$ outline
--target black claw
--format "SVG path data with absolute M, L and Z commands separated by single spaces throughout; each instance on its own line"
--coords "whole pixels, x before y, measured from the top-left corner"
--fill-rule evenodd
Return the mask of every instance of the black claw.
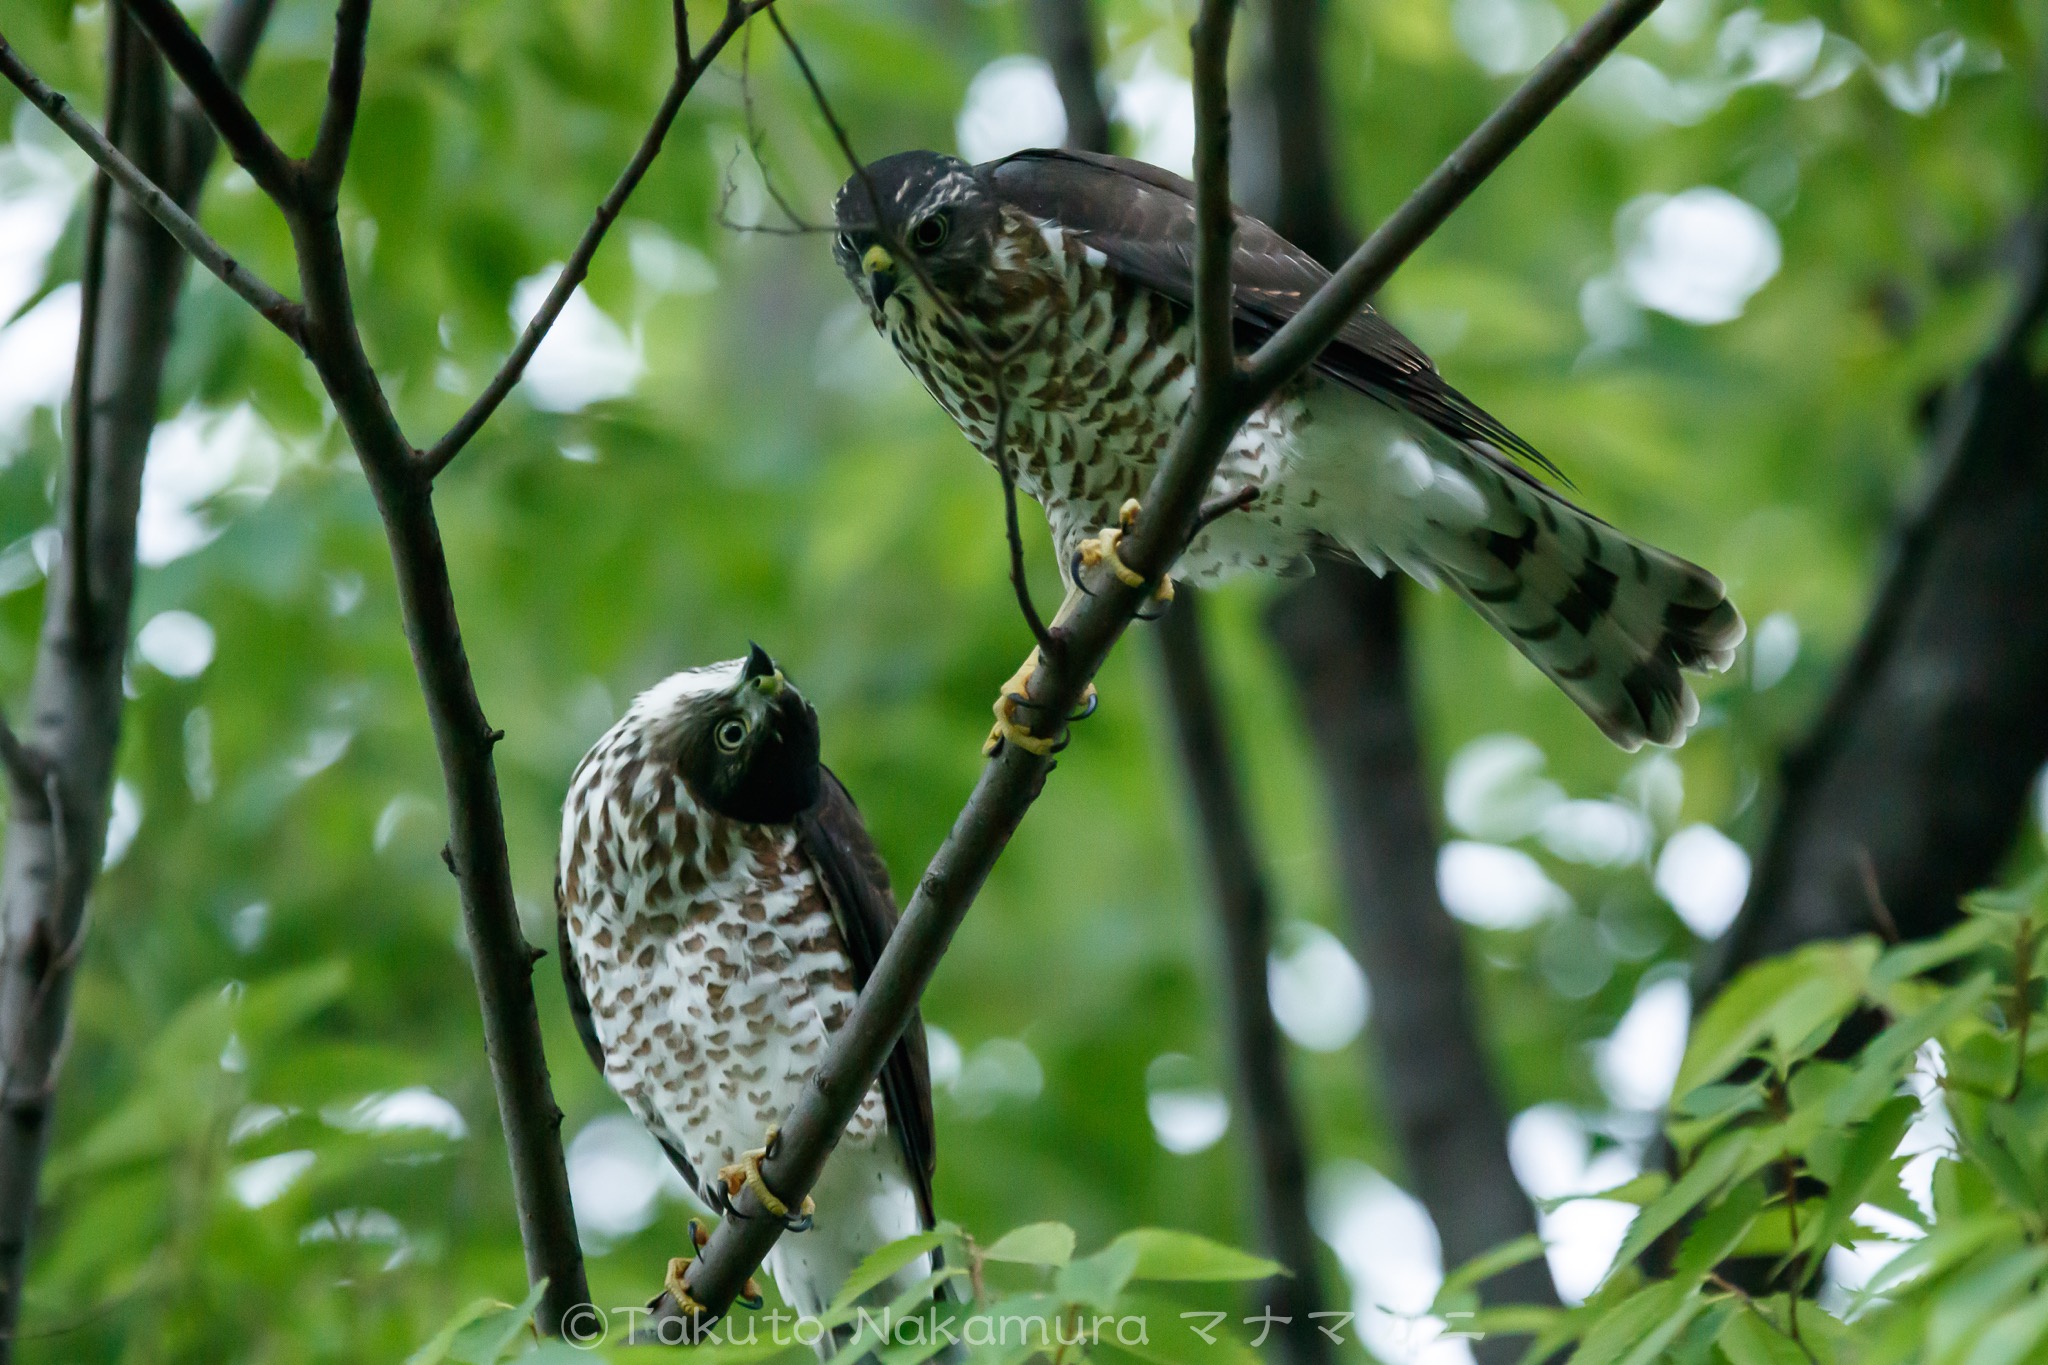
M 1068 717 L 1070 723 L 1086 720 L 1094 715 L 1099 705 L 1099 693 L 1090 692 L 1083 701 L 1081 708 Z
M 759 1294 L 751 1297 L 742 1295 L 736 1297 L 736 1302 L 741 1306 L 751 1311 L 761 1311 L 765 1305 L 765 1298 Z
M 1165 616 L 1171 608 L 1171 599 L 1156 599 L 1152 599 L 1158 603 L 1158 609 L 1150 612 L 1141 609 L 1135 613 L 1136 619 L 1144 621 L 1155 621 Z
M 786 1233 L 801 1233 L 811 1230 L 814 1224 L 814 1214 L 805 1213 L 783 1220 L 783 1226 Z
M 1070 580 L 1078 590 L 1086 596 L 1096 596 L 1087 585 L 1085 567 L 1082 560 L 1081 552 L 1077 549 L 1072 555 L 1069 562 Z

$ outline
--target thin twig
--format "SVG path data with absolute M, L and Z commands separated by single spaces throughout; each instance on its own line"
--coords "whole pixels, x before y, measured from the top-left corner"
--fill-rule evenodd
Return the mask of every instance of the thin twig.
M 298 187 L 298 175 L 292 162 L 263 129 L 205 43 L 170 0 L 121 0 L 216 127 L 231 155 L 274 200 L 292 198 Z
M 1858 870 L 1869 909 L 1881 935 L 1887 943 L 1896 945 L 1902 941 L 1901 931 L 1885 900 L 1878 872 L 1867 845 L 1858 844 L 1855 851 Z
M 975 789 L 921 881 L 855 1006 L 782 1127 L 778 1151 L 765 1164 L 765 1181 L 788 1199 L 811 1190 L 834 1143 L 873 1082 L 972 901 L 1051 770 L 1051 759 L 1009 744 L 984 767 Z M 1200 508 L 1203 492 L 1249 407 L 1272 393 L 1294 371 L 1269 364 L 1263 395 L 1242 378 L 1230 383 L 1232 403 L 1210 392 L 1224 368 L 1212 343 L 1207 379 L 1199 366 L 1193 407 L 1150 490 L 1124 562 L 1149 579 L 1169 568 Z M 1150 592 L 1105 575 L 1103 587 L 1083 602 L 1062 634 L 1064 649 L 1042 659 L 1031 689 L 1034 703 L 1055 713 L 1070 709 Z M 1611 6 L 1561 49 L 1574 55 L 1562 70 L 1555 54 L 1507 106 L 1511 119 L 1493 118 L 1483 127 L 1505 156 L 1654 5 L 1654 0 L 1612 0 Z M 715 1316 L 729 1306 L 783 1230 L 747 1190 L 736 1198 L 742 1217 L 723 1220 L 689 1271 L 689 1292 Z M 1229 0 L 1204 0 L 1207 40 L 1194 67 L 1198 109 L 1196 172 L 1198 201 L 1228 203 L 1221 181 L 1228 116 L 1223 87 Z M 1458 167 L 1459 194 L 1445 195 L 1440 170 L 1420 207 L 1403 207 L 1403 232 L 1366 249 L 1365 274 L 1389 271 L 1432 231 L 1500 158 L 1495 155 L 1472 174 Z M 1363 300 L 1363 294 L 1340 308 L 1308 306 L 1318 321 L 1293 333 L 1306 365 Z M 1197 296 L 1197 334 L 1228 331 L 1212 314 L 1229 306 L 1229 280 L 1211 267 Z M 1209 212 L 1197 219 L 1206 236 L 1197 249 L 1215 263 L 1216 239 L 1230 230 L 1228 216 Z M 876 230 L 888 230 L 876 201 Z
M 4 37 L 0 35 L 0 72 L 34 105 L 49 118 L 191 255 L 289 338 L 303 347 L 303 310 L 242 265 L 77 111 L 68 99 L 48 86 L 25 64 Z
M 1018 518 L 1016 475 L 1008 447 L 1009 382 L 1007 365 L 1036 338 L 1041 322 L 1034 322 L 997 350 L 933 282 L 917 252 L 906 251 L 883 210 L 881 198 L 864 161 L 859 157 L 808 59 L 778 12 L 770 11 L 769 18 L 796 63 L 815 104 L 855 178 L 861 183 L 873 219 L 874 229 L 893 258 L 910 269 L 922 289 L 991 372 L 998 417 L 990 460 L 997 468 L 1005 502 L 1005 519 L 1011 557 L 1011 578 L 1023 614 L 1042 658 L 1063 648 L 1058 635 L 1046 626 L 1029 590 Z
M 305 164 L 306 189 L 330 207 L 337 199 L 358 114 L 365 75 L 367 37 L 371 14 L 371 0 L 342 0 L 336 17 L 336 32 L 326 99 L 314 147 Z
M 1004 495 L 1006 536 L 1009 554 L 1011 583 L 1021 612 L 1041 653 L 1059 648 L 1036 606 L 1027 577 L 1025 553 L 1021 531 L 1016 476 L 1009 455 L 1007 441 L 1010 405 L 1007 385 L 999 380 L 996 387 L 996 417 L 995 461 Z
M 769 8 L 775 0 L 730 0 L 721 24 L 698 53 L 682 61 L 645 137 L 595 214 L 541 306 L 527 324 L 520 339 L 487 386 L 451 429 L 420 458 L 428 478 L 439 476 L 484 425 L 518 383 L 527 366 L 577 288 L 587 276 L 596 251 L 658 155 L 684 101 L 706 69 L 753 15 Z M 680 50 L 687 42 L 686 31 L 679 28 L 676 41 Z M 681 4 L 676 5 L 680 23 Z

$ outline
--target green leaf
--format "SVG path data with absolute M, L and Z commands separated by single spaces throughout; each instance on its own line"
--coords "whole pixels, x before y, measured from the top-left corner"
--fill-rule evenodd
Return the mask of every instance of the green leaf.
M 1055 1267 L 1066 1265 L 1072 1258 L 1076 1242 L 1074 1230 L 1066 1224 L 1057 1222 L 1038 1222 L 1014 1228 L 981 1253 L 985 1260 Z
M 1438 1305 L 1459 1296 L 1503 1271 L 1532 1261 L 1544 1255 L 1545 1247 L 1541 1237 L 1532 1233 L 1508 1242 L 1466 1262 L 1446 1277 L 1437 1297 Z
M 407 1358 L 405 1365 L 441 1365 L 445 1362 L 463 1362 L 467 1365 L 494 1365 L 522 1328 L 529 1323 L 547 1284 L 544 1280 L 534 1285 L 519 1306 L 488 1298 L 475 1300 L 451 1317 L 427 1343 Z M 495 1341 L 494 1353 L 486 1356 L 480 1354 Z
M 1279 1263 L 1247 1253 L 1191 1232 L 1157 1228 L 1139 1228 L 1123 1234 L 1111 1246 L 1134 1248 L 1137 1260 L 1129 1278 L 1151 1281 L 1254 1281 L 1287 1273 Z
M 1904 943 L 1886 950 L 1872 971 L 1872 984 L 1879 991 L 1980 951 L 1996 936 L 1998 924 L 1988 917 L 1971 916 L 1934 939 Z
M 1896 1184 L 1897 1165 L 1892 1156 L 1921 1106 L 1913 1096 L 1898 1096 L 1880 1108 L 1872 1118 L 1857 1127 L 1842 1156 L 1839 1168 L 1833 1174 L 1820 1219 L 1802 1230 L 1799 1253 L 1829 1247 L 1848 1233 L 1856 1209 L 1869 1202 L 1878 1185 L 1889 1178 Z
M 1640 1289 L 1616 1307 L 1598 1317 L 1569 1361 L 1569 1365 L 1618 1365 L 1638 1343 L 1658 1332 L 1677 1315 L 1684 1312 L 1690 1296 L 1682 1287 L 1667 1281 L 1658 1281 Z
M 1838 1127 L 1860 1120 L 1880 1107 L 1904 1079 L 1919 1048 L 1953 1023 L 1971 1013 L 1990 997 L 1995 979 L 1988 973 L 1981 973 L 1960 987 L 1946 992 L 1922 1010 L 1887 1027 L 1862 1050 L 1853 1066 L 1854 1078 L 1829 1102 L 1827 1122 Z
M 1711 1003 L 1694 1028 L 1673 1093 L 1687 1094 L 1707 1083 L 1720 1081 L 1736 1064 L 1771 1039 L 1781 1062 L 1796 1060 L 1817 1046 L 1861 999 L 1880 949 L 1874 939 L 1859 938 L 1846 941 L 1811 944 L 1788 956 L 1764 961 L 1745 970 Z
M 1609 1273 L 1633 1263 L 1649 1246 L 1688 1213 L 1716 1195 L 1741 1172 L 1745 1162 L 1756 1160 L 1749 1135 L 1738 1132 L 1719 1137 L 1700 1153 L 1693 1164 L 1669 1190 L 1644 1209 L 1631 1226 Z
M 466 1365 L 496 1365 L 519 1337 L 533 1335 L 532 1317 L 547 1286 L 544 1279 L 535 1284 L 519 1305 L 490 1312 L 462 1327 L 450 1342 L 447 1353 L 448 1360 Z
M 1135 1274 L 1141 1254 L 1139 1244 L 1120 1239 L 1097 1253 L 1060 1268 L 1055 1281 L 1055 1293 L 1063 1302 L 1084 1304 L 1105 1311 L 1112 1309 L 1118 1296 Z
M 1964 1365 L 2020 1365 L 2026 1361 L 2038 1359 L 2043 1341 L 2048 1338 L 2048 1294 L 2037 1294 L 2026 1302 L 2005 1312 L 1986 1327 L 1966 1358 Z
M 1792 1338 L 1763 1317 L 1761 1308 L 1751 1303 L 1728 1319 L 1717 1342 L 1733 1365 L 1813 1365 L 1806 1354 Z
M 927 1231 L 894 1241 L 872 1252 L 858 1264 L 828 1308 L 827 1316 L 841 1314 L 850 1308 L 860 1297 L 939 1245 L 944 1237 L 937 1231 Z
M 1663 1194 L 1670 1184 L 1669 1177 L 1661 1171 L 1649 1171 L 1608 1189 L 1590 1193 L 1577 1193 L 1537 1201 L 1538 1207 L 1549 1213 L 1567 1204 L 1588 1199 L 1635 1204 L 1639 1206 L 1647 1205 Z

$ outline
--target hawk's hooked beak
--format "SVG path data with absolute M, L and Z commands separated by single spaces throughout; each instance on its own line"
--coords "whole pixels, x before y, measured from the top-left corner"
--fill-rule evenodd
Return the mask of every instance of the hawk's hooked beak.
M 742 676 L 742 683 L 752 683 L 770 698 L 779 696 L 786 684 L 786 679 L 770 657 L 758 644 L 750 642 L 750 651 Z
M 868 279 L 870 293 L 874 307 L 881 309 L 896 288 L 895 263 L 886 249 L 878 244 L 870 247 L 862 258 L 863 269 Z

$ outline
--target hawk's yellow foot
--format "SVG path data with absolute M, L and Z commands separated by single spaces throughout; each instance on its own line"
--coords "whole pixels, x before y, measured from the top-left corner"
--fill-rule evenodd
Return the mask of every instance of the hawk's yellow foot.
M 726 1187 L 728 1199 L 735 1198 L 743 1187 L 751 1189 L 762 1206 L 769 1214 L 782 1220 L 788 1232 L 801 1232 L 811 1228 L 815 1207 L 813 1200 L 806 1195 L 798 1213 L 792 1217 L 788 1205 L 768 1187 L 761 1174 L 759 1163 L 773 1152 L 779 1142 L 779 1126 L 769 1126 L 762 1147 L 745 1152 L 738 1162 L 722 1167 L 717 1174 Z
M 1003 684 L 993 708 L 997 720 L 983 746 L 983 756 L 994 756 L 1005 742 L 1012 743 L 1029 752 L 1042 756 L 1050 755 L 1065 745 L 1063 736 L 1043 737 L 1033 734 L 1015 715 L 1016 708 L 1035 709 L 1036 704 L 1029 699 L 1029 682 L 1040 663 L 1039 652 L 1035 646 L 1014 674 Z M 1081 708 L 1070 720 L 1084 719 L 1093 713 L 1098 700 L 1095 686 L 1091 682 L 1084 691 Z
M 1129 498 L 1119 508 L 1119 526 L 1102 528 L 1095 536 L 1080 542 L 1075 556 L 1081 570 L 1106 564 L 1119 580 L 1129 587 L 1143 587 L 1146 582 L 1143 576 L 1123 562 L 1119 553 L 1119 546 L 1125 535 L 1134 528 L 1143 508 L 1137 498 Z M 1170 602 L 1175 594 L 1171 577 L 1162 575 L 1154 591 L 1155 600 Z

